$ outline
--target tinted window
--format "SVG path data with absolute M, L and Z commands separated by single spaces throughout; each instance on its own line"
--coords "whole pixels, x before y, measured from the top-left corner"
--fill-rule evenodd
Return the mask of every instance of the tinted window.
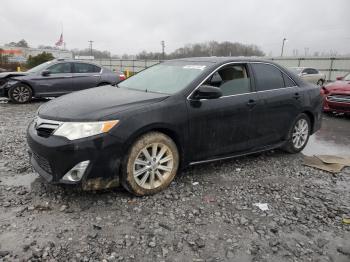
M 216 72 L 207 80 L 205 84 L 218 87 L 222 90 L 223 96 L 247 93 L 251 91 L 250 86 L 250 80 L 247 69 L 244 65 L 230 65 L 222 68 Z
M 286 84 L 283 86 L 287 87 L 291 87 L 296 86 L 296 85 L 293 80 L 289 79 L 291 78 L 289 77 L 285 74 L 283 73 L 284 84 Z
M 95 65 L 84 63 L 74 63 L 75 69 L 75 73 L 99 73 L 101 70 L 101 68 Z
M 303 73 L 310 74 L 318 74 L 318 71 L 316 69 L 308 68 L 306 69 L 304 69 Z
M 71 73 L 71 64 L 69 63 L 60 63 L 56 64 L 48 68 L 48 70 L 49 70 L 51 74 L 70 73 Z
M 256 84 L 257 91 L 262 91 L 267 90 L 276 89 L 284 87 L 284 82 L 281 71 L 274 66 L 267 64 L 252 63 L 252 66 L 255 74 Z

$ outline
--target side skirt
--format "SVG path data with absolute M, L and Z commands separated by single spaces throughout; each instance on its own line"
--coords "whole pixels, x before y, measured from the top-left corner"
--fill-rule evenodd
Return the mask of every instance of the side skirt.
M 287 141 L 284 141 L 277 144 L 270 146 L 265 147 L 257 150 L 250 151 L 237 154 L 229 155 L 221 157 L 204 160 L 192 162 L 189 163 L 189 166 L 205 163 L 212 162 L 229 159 L 245 156 L 249 155 L 266 151 L 278 148 L 279 148 Z

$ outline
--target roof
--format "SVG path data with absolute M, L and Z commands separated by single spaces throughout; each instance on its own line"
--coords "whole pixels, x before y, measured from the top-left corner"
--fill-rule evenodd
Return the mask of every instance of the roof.
M 198 62 L 204 62 L 215 63 L 234 62 L 240 62 L 245 61 L 250 62 L 254 61 L 255 62 L 266 62 L 268 61 L 270 63 L 273 61 L 269 60 L 265 60 L 260 58 L 254 57 L 245 57 L 241 56 L 237 57 L 222 57 L 212 56 L 210 57 L 197 57 L 183 58 L 172 60 L 175 61 L 179 61 Z

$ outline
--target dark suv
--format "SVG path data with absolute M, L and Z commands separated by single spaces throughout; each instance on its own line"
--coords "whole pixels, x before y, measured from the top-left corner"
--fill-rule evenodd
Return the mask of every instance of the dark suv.
M 124 74 L 119 72 L 113 72 L 108 69 L 92 63 L 83 61 L 58 59 L 44 63 L 25 72 L 14 72 L 0 73 L 0 96 L 4 96 L 16 103 L 25 103 L 30 101 L 34 97 L 55 97 L 75 91 L 77 91 L 103 85 L 114 85 L 125 79 Z
M 77 92 L 51 101 L 41 106 L 37 116 L 28 128 L 28 142 L 31 154 L 31 162 L 36 171 L 50 182 L 81 184 L 84 189 L 98 189 L 116 186 L 120 181 L 125 188 L 136 195 L 147 195 L 161 191 L 169 185 L 180 168 L 189 165 L 229 158 L 277 148 L 293 153 L 300 152 L 307 144 L 309 136 L 320 128 L 322 100 L 319 87 L 306 83 L 297 76 L 280 66 L 271 62 L 256 60 L 212 57 L 208 58 L 194 58 L 168 61 L 149 68 L 120 83 L 117 87 L 109 86 Z

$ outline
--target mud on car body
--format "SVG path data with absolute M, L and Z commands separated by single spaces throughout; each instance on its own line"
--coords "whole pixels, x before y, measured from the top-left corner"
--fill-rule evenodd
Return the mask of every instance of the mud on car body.
M 166 188 L 181 168 L 185 166 L 259 152 L 275 148 L 281 148 L 292 153 L 300 152 L 307 143 L 309 136 L 320 128 L 322 100 L 319 88 L 305 82 L 284 68 L 271 62 L 238 58 L 192 58 L 168 61 L 149 68 L 120 83 L 117 87 L 108 86 L 76 92 L 49 102 L 41 106 L 36 117 L 29 126 L 27 137 L 33 166 L 48 182 L 81 184 L 86 189 L 95 189 L 115 186 L 120 182 L 128 190 L 136 195 L 147 195 L 156 193 Z

